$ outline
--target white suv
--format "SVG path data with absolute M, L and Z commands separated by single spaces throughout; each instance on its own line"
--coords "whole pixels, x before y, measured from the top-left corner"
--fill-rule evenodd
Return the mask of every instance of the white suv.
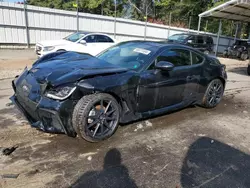
M 76 32 L 60 40 L 52 40 L 42 41 L 36 44 L 35 53 L 40 57 L 49 53 L 59 51 L 73 51 L 90 54 L 94 56 L 96 55 L 107 48 L 115 44 L 115 41 L 109 36 L 105 34 L 97 33 Z

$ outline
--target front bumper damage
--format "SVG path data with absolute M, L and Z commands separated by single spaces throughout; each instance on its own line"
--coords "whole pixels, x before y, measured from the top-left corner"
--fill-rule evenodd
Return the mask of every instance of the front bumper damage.
M 12 85 L 15 93 L 10 99 L 24 116 L 31 125 L 33 127 L 45 132 L 52 133 L 67 134 L 67 135 L 75 138 L 76 134 L 73 128 L 71 118 L 72 120 L 72 114 L 73 110 L 72 107 L 74 102 L 70 100 L 66 100 L 62 102 L 50 99 L 45 97 L 41 97 L 41 98 L 37 103 L 31 100 L 27 97 L 24 97 L 17 92 L 16 91 L 16 86 L 13 80 Z

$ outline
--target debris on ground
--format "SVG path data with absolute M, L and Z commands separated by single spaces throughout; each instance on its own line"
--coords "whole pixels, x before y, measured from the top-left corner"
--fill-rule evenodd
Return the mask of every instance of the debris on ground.
M 247 111 L 243 111 L 244 114 L 247 114 L 249 112 Z
M 5 178 L 9 178 L 14 179 L 18 178 L 19 174 L 2 174 L 4 175 L 0 175 L 2 179 L 3 178 L 4 179 Z
M 143 126 L 140 122 L 140 124 L 138 124 L 136 129 L 133 131 L 137 132 L 136 131 L 143 128 Z
M 5 105 L 8 107 L 14 105 L 14 103 L 12 102 L 8 103 Z
M 153 124 L 149 121 L 147 121 L 149 120 L 145 121 L 146 127 L 152 127 Z
M 14 146 L 12 147 L 3 149 L 2 154 L 5 155 L 9 155 L 15 151 L 18 147 L 19 146 Z
M 92 160 L 92 156 L 88 156 L 90 157 L 86 158 L 90 161 Z

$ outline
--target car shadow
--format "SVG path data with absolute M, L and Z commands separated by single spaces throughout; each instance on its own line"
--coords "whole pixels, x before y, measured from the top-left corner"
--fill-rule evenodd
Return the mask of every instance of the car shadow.
M 69 187 L 74 188 L 126 188 L 137 188 L 137 186 L 132 178 L 130 177 L 129 172 L 125 165 L 122 164 L 121 155 L 120 151 L 118 149 L 114 148 L 109 150 L 106 154 L 104 159 L 103 170 L 99 171 L 91 171 L 87 172 L 77 179 L 75 183 L 74 183 Z
M 234 67 L 236 68 L 229 69 L 228 72 L 236 73 L 242 75 L 247 75 L 248 77 L 247 71 L 247 67 Z
M 221 188 L 250 188 L 250 156 L 228 145 L 216 140 L 206 137 L 202 137 L 196 141 L 190 146 L 185 158 L 183 164 L 181 171 L 181 183 L 182 187 L 189 188 L 193 187 L 212 188 L 218 187 Z

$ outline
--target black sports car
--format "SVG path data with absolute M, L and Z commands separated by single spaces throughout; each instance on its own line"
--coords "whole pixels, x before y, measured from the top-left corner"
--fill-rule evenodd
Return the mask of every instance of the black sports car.
M 206 55 L 189 47 L 176 44 L 169 44 L 162 42 L 134 41 L 130 41 L 121 43 L 108 49 L 95 57 L 85 54 L 73 52 L 58 52 L 49 54 L 36 61 L 30 70 L 26 68 L 22 74 L 12 81 L 15 94 L 10 98 L 19 108 L 31 124 L 34 127 L 47 132 L 58 133 L 63 133 L 74 137 L 78 135 L 88 141 L 95 142 L 103 140 L 109 137 L 116 131 L 119 123 L 125 123 L 183 108 L 194 104 L 209 108 L 215 107 L 220 101 L 223 95 L 224 90 L 227 77 L 224 66 L 215 58 Z

